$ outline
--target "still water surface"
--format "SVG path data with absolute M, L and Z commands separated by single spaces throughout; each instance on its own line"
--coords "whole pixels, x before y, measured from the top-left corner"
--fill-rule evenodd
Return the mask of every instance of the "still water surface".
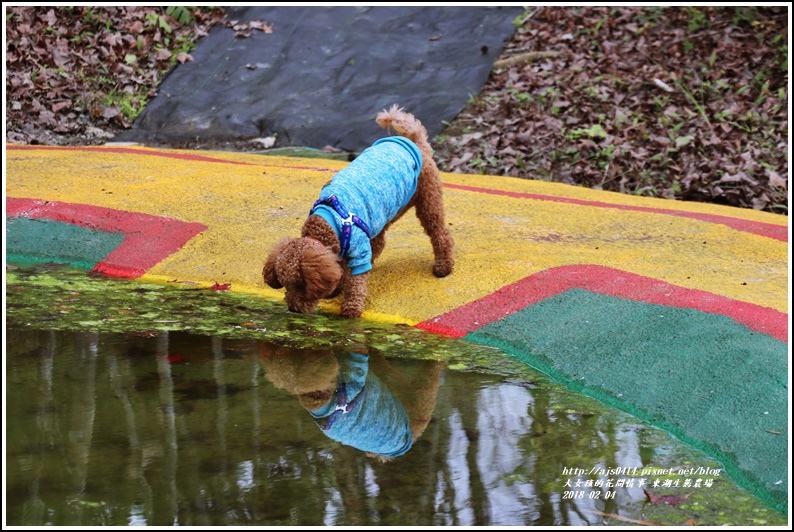
M 664 434 L 625 415 L 531 378 L 450 369 L 444 361 L 394 358 L 372 349 L 369 354 L 288 348 L 251 340 L 233 340 L 175 332 L 112 334 L 8 329 L 7 334 L 7 524 L 12 525 L 424 525 L 593 525 L 632 519 L 664 518 L 668 524 L 694 519 L 713 523 L 776 517 L 721 477 L 709 477 L 716 484 L 696 490 L 680 507 L 658 508 L 647 503 L 638 473 L 590 474 L 591 467 L 720 466 L 668 439 Z M 310 412 L 328 400 L 317 391 L 336 387 L 346 381 L 349 404 L 366 390 L 378 400 L 361 399 L 349 411 L 337 414 L 335 441 L 323 427 L 328 417 L 314 418 Z M 389 436 L 408 430 L 408 450 L 387 460 L 367 447 L 389 454 Z M 725 515 L 716 499 L 739 496 L 749 507 L 747 516 Z M 574 488 L 573 482 L 600 479 L 603 486 Z M 587 474 L 570 473 L 576 467 L 589 469 Z M 383 414 L 391 408 L 404 417 Z M 358 418 L 343 428 L 346 416 Z M 376 424 L 382 433 L 371 436 Z
M 6 269 L 5 444 L 5 524 L 13 526 L 171 525 L 190 526 L 288 525 L 501 526 L 546 525 L 785 525 L 786 517 L 771 511 L 721 473 L 721 465 L 638 419 L 568 390 L 502 352 L 432 335 L 414 328 L 340 319 L 331 314 L 294 315 L 279 302 L 241 293 L 212 291 L 181 283 L 158 284 L 96 278 L 58 264 Z M 667 496 L 675 505 L 649 501 L 644 489 L 654 496 Z M 691 467 L 712 472 L 682 476 Z M 687 480 L 694 487 L 672 484 Z

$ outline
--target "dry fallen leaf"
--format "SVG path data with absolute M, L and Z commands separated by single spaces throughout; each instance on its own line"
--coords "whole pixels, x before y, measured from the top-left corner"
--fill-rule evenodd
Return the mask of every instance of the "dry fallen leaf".
M 777 188 L 783 188 L 783 189 L 787 188 L 787 180 L 779 175 L 777 172 L 767 169 L 767 174 L 769 181 L 770 186 Z
M 682 496 L 674 495 L 667 495 L 657 496 L 652 494 L 645 489 L 643 491 L 649 501 L 653 504 L 657 504 L 661 503 L 666 504 L 672 506 L 676 506 L 681 502 L 687 500 L 691 494 L 691 493 Z

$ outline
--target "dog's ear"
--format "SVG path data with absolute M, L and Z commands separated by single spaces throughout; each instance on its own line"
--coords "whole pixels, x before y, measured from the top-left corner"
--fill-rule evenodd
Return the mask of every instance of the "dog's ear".
M 310 299 L 320 299 L 328 297 L 335 291 L 343 275 L 343 270 L 339 259 L 330 248 L 323 246 L 308 246 L 304 249 L 300 267 L 302 276 L 306 286 L 306 297 Z
M 284 251 L 291 239 L 287 238 L 282 238 L 272 249 L 264 265 L 262 273 L 265 283 L 271 287 L 277 289 L 283 287 L 283 284 L 279 281 L 276 268 L 276 263 L 278 258 Z

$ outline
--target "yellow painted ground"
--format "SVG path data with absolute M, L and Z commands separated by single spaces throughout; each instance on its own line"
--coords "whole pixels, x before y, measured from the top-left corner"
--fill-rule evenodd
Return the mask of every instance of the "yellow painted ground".
M 470 192 L 447 187 L 444 192 L 447 217 L 457 244 L 456 269 L 448 278 L 438 279 L 431 274 L 432 254 L 429 241 L 411 212 L 388 232 L 386 249 L 373 271 L 365 317 L 416 324 L 492 293 L 499 288 L 547 268 L 573 264 L 602 265 L 782 311 L 788 313 L 788 243 L 715 224 L 676 216 Z M 6 150 L 6 196 L 88 204 L 206 224 L 208 229 L 188 242 L 185 247 L 152 268 L 144 278 L 150 280 L 231 284 L 233 289 L 281 299 L 284 291 L 270 289 L 262 282 L 261 269 L 271 245 L 284 236 L 295 236 L 322 186 L 347 163 L 329 160 L 287 158 L 234 153 L 157 150 L 135 147 L 132 153 L 113 153 L 91 148 Z M 442 174 L 444 183 L 632 206 L 713 214 L 787 227 L 788 217 L 744 209 L 636 197 L 558 184 L 504 177 Z M 227 162 L 202 162 L 165 157 L 162 153 L 210 156 Z M 227 161 L 249 163 L 235 166 Z

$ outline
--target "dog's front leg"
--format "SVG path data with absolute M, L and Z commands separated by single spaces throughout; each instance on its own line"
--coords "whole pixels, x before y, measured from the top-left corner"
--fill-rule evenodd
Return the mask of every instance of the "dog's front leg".
M 367 285 L 370 272 L 357 275 L 351 275 L 347 280 L 343 300 L 341 306 L 341 316 L 348 318 L 356 318 L 360 317 L 364 310 L 367 291 Z

